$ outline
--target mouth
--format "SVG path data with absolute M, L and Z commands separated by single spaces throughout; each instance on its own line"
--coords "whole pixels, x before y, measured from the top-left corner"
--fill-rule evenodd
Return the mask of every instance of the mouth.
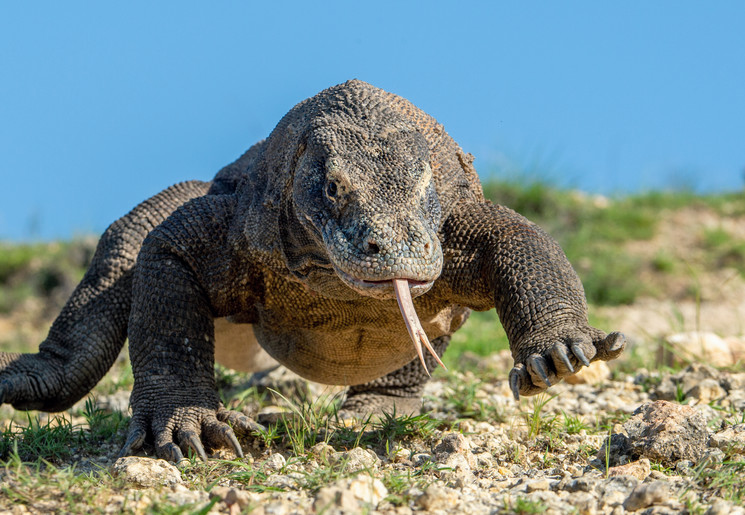
M 412 298 L 426 293 L 433 285 L 435 281 L 423 281 L 404 278 L 397 278 L 374 281 L 359 279 L 337 269 L 337 273 L 346 284 L 363 295 L 384 299 L 389 298 L 395 298 L 397 302 L 408 332 L 425 372 L 430 376 L 424 357 L 423 348 L 427 350 L 444 370 L 448 370 L 431 345 L 418 317 L 413 303 Z
M 397 297 L 394 288 L 394 281 L 399 280 L 404 280 L 408 283 L 411 292 L 411 296 L 415 298 L 429 291 L 433 285 L 435 281 L 425 281 L 408 278 L 395 278 L 383 280 L 368 280 L 355 277 L 336 268 L 335 271 L 345 284 L 359 293 L 363 295 L 380 299 L 392 299 Z

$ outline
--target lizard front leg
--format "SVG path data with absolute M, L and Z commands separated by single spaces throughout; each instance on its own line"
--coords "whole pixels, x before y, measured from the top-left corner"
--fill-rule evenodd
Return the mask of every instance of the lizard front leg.
M 536 394 L 593 361 L 614 359 L 624 350 L 626 338 L 620 333 L 606 334 L 588 324 L 586 302 L 581 282 L 558 244 L 540 228 L 512 210 L 486 202 L 460 205 L 445 221 L 441 233 L 446 260 L 442 276 L 458 302 L 476 309 L 495 307 L 509 339 L 514 365 L 508 378 L 514 396 Z
M 152 435 L 158 456 L 176 462 L 182 460 L 184 451 L 191 450 L 204 460 L 208 459 L 204 448 L 230 447 L 239 456 L 244 455 L 232 429 L 247 433 L 256 427 L 247 417 L 225 409 L 218 397 L 214 376 L 214 317 L 230 315 L 230 309 L 242 310 L 241 300 L 231 295 L 235 291 L 231 252 L 227 243 L 229 222 L 232 216 L 233 196 L 213 196 L 198 199 L 184 206 L 148 236 L 139 255 L 133 281 L 133 303 L 129 323 L 130 352 L 134 377 L 134 384 L 131 400 L 132 416 L 128 437 L 121 454 L 126 455 L 135 452 L 143 443 L 148 435 Z

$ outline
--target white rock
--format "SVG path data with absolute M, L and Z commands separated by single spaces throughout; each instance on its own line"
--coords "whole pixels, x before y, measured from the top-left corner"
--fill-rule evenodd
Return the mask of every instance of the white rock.
M 668 347 L 662 346 L 659 351 L 662 362 L 671 365 L 678 365 L 684 362 L 704 363 L 716 367 L 725 367 L 734 364 L 733 354 L 728 343 L 716 334 L 708 332 L 695 332 L 676 333 L 667 337 L 665 342 Z
M 183 485 L 178 484 L 173 487 L 173 491 L 166 494 L 166 497 L 170 503 L 180 506 L 188 504 L 206 503 L 210 496 L 204 491 L 198 491 L 190 490 Z
M 286 460 L 283 455 L 278 453 L 274 453 L 268 458 L 267 458 L 263 464 L 264 468 L 269 471 L 279 471 L 283 469 L 286 464 Z
M 127 482 L 142 487 L 152 487 L 162 485 L 170 486 L 183 483 L 180 472 L 177 467 L 164 460 L 160 459 L 137 457 L 124 457 L 119 459 L 112 465 L 112 476 L 121 477 Z
M 447 462 L 452 456 L 456 454 L 464 457 L 469 467 L 472 468 L 476 467 L 476 461 L 471 451 L 472 446 L 468 439 L 463 434 L 454 432 L 444 434 L 441 443 L 436 446 L 434 450 L 435 456 L 438 462 L 443 463 Z
M 623 503 L 624 508 L 629 511 L 634 511 L 649 507 L 656 504 L 662 504 L 670 498 L 670 488 L 666 482 L 660 481 L 656 481 L 649 483 L 644 483 L 637 486 Z
M 565 381 L 570 384 L 583 384 L 596 385 L 608 380 L 611 375 L 611 371 L 608 365 L 603 361 L 595 361 L 588 367 L 584 367 L 575 374 L 564 378 Z
M 712 434 L 709 440 L 709 445 L 715 448 L 725 450 L 734 450 L 741 453 L 745 452 L 745 424 L 737 424 L 739 425 L 729 426 L 724 429 Z
M 431 484 L 421 496 L 416 501 L 419 506 L 428 511 L 441 510 L 446 510 L 455 506 L 458 500 L 458 493 L 456 490 L 435 484 Z
M 328 460 L 330 465 L 344 466 L 345 472 L 352 474 L 356 472 L 373 469 L 379 464 L 380 460 L 374 452 L 358 447 L 356 447 L 348 451 L 336 453 L 329 455 Z
M 387 489 L 379 479 L 363 475 L 352 478 L 342 479 L 326 487 L 320 489 L 316 496 L 313 507 L 316 512 L 321 513 L 337 508 L 344 512 L 358 513 L 365 510 L 375 509 L 382 499 L 388 495 Z
M 718 381 L 714 379 L 708 378 L 709 379 L 704 379 L 686 392 L 686 397 L 691 398 L 696 400 L 698 404 L 707 404 L 710 402 L 722 399 L 728 394 L 720 385 Z
M 241 489 L 224 486 L 215 486 L 210 491 L 210 498 L 217 497 L 229 506 L 236 504 L 241 508 L 247 507 L 251 502 L 251 495 L 247 492 Z

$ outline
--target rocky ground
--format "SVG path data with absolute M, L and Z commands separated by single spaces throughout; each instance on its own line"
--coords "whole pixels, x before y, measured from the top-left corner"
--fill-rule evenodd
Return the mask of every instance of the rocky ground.
M 541 396 L 513 401 L 505 379 L 512 360 L 504 350 L 484 357 L 464 350 L 449 373 L 438 371 L 427 387 L 423 417 L 398 417 L 365 423 L 339 420 L 333 415 L 338 391 L 302 382 L 281 370 L 253 379 L 224 370 L 219 373 L 223 396 L 231 406 L 257 418 L 268 430 L 241 439 L 247 457 L 240 461 L 225 451 L 216 451 L 207 465 L 191 459 L 176 466 L 145 456 L 117 459 L 126 425 L 118 413 L 126 408 L 132 378 L 124 355 L 95 392 L 98 407 L 82 402 L 61 419 L 40 415 L 38 424 L 5 406 L 0 411 L 4 431 L 0 447 L 0 511 L 11 513 L 85 512 L 166 513 L 255 513 L 259 514 L 334 513 L 676 513 L 745 514 L 745 382 L 743 326 L 745 319 L 745 282 L 741 273 L 725 261 L 713 263 L 696 234 L 721 229 L 732 238 L 745 240 L 743 214 L 725 217 L 703 207 L 673 211 L 659 223 L 653 239 L 627 242 L 617 250 L 647 257 L 650 264 L 663 251 L 675 263 L 687 263 L 682 274 L 654 274 L 655 266 L 642 265 L 637 274 L 658 293 L 639 297 L 630 305 L 592 307 L 593 322 L 608 330 L 622 330 L 629 336 L 629 348 L 623 357 L 607 366 L 595 365 L 569 383 L 558 384 Z M 26 340 L 38 342 L 46 330 L 50 310 L 31 298 L 24 315 L 15 310 L 0 317 L 0 344 L 6 350 Z M 483 320 L 476 319 L 465 340 L 484 330 Z
M 742 476 L 745 471 L 745 373 L 718 370 L 705 365 L 691 365 L 675 373 L 641 371 L 608 380 L 602 366 L 586 375 L 590 383 L 555 385 L 548 394 L 514 403 L 501 373 L 509 357 L 499 353 L 466 372 L 453 372 L 432 382 L 427 389 L 426 417 L 400 417 L 367 425 L 343 423 L 323 410 L 329 406 L 328 391 L 312 384 L 310 390 L 279 370 L 264 378 L 260 387 L 268 385 L 287 391 L 298 390 L 317 398 L 315 410 L 271 396 L 259 403 L 258 396 L 243 406 L 272 430 L 242 441 L 248 457 L 240 461 L 225 451 L 216 452 L 207 466 L 193 459 L 176 466 L 149 457 L 115 458 L 123 437 L 122 428 L 105 441 L 92 439 L 83 416 L 71 415 L 78 436 L 70 438 L 71 453 L 48 463 L 23 465 L 12 453 L 0 474 L 3 493 L 0 506 L 9 513 L 40 513 L 58 511 L 158 513 L 187 512 L 281 514 L 304 513 L 626 513 L 745 513 L 740 506 L 745 499 Z M 126 401 L 126 393 L 114 392 L 98 399 L 103 406 Z

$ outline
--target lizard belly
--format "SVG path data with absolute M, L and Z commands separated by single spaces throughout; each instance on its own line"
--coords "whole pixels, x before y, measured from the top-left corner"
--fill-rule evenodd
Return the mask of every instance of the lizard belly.
M 218 318 L 214 320 L 215 336 L 215 361 L 228 368 L 243 372 L 258 372 L 278 365 L 263 349 L 259 344 L 256 338 L 251 324 L 239 323 L 233 323 L 224 318 Z
M 416 355 L 405 329 L 403 334 L 376 331 L 365 328 L 356 328 L 331 332 L 296 329 L 278 332 L 269 331 L 258 326 L 255 332 L 259 341 L 269 355 L 294 372 L 309 380 L 326 384 L 343 385 L 361 384 L 377 378 L 401 367 L 413 359 Z
M 290 324 L 255 324 L 254 331 L 257 339 L 266 352 L 283 365 L 307 379 L 324 384 L 345 385 L 363 384 L 401 368 L 416 357 L 416 352 L 400 314 L 394 312 L 391 321 L 386 317 L 378 323 L 349 324 L 341 328 L 320 327 L 306 328 Z M 423 327 L 430 340 L 451 333 L 462 325 L 470 311 L 459 306 L 449 306 L 421 320 Z

